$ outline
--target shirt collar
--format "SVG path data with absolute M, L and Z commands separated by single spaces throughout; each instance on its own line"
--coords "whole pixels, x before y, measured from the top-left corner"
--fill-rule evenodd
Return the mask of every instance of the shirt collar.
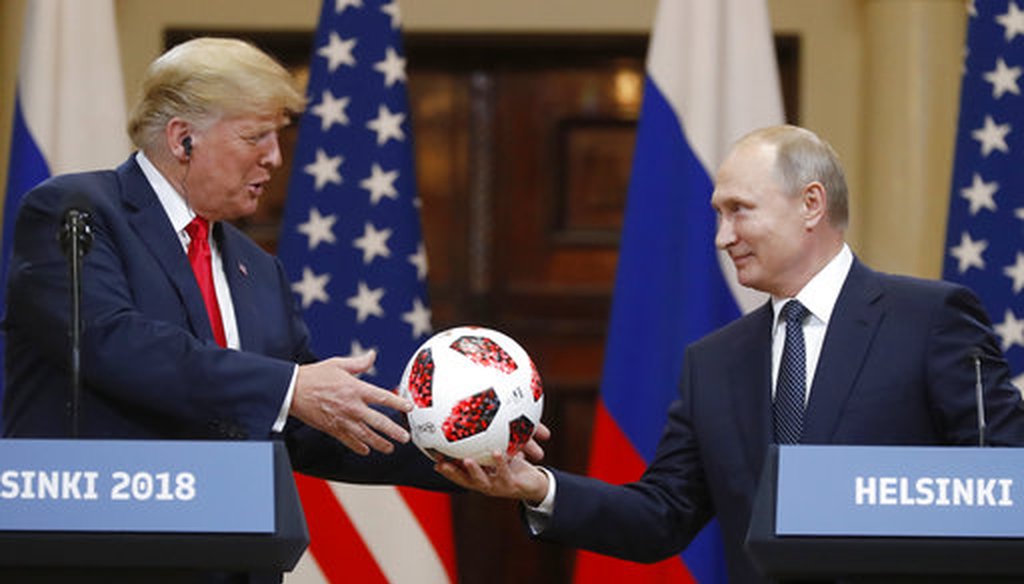
M 853 263 L 853 255 L 848 245 L 844 243 L 840 252 L 803 287 L 795 296 L 808 310 L 818 320 L 827 325 L 843 285 Z M 783 305 L 791 299 L 772 296 L 772 304 L 774 312 L 773 325 L 773 331 L 777 327 L 780 312 Z
M 194 211 L 190 208 L 185 199 L 169 182 L 157 168 L 147 158 L 141 150 L 136 153 L 136 160 L 150 185 L 154 190 L 175 231 L 182 232 L 196 215 Z

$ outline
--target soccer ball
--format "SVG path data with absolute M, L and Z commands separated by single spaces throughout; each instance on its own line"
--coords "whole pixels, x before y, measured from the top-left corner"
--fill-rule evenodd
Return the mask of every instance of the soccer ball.
M 513 339 L 502 333 L 488 328 L 463 326 L 437 333 L 421 345 L 407 364 L 399 386 L 399 394 L 412 401 L 415 407 L 408 415 L 412 441 L 430 458 L 473 459 L 484 465 L 494 464 L 492 452 L 499 451 L 512 456 L 531 438 L 541 418 L 543 407 L 542 383 L 536 367 L 524 349 Z

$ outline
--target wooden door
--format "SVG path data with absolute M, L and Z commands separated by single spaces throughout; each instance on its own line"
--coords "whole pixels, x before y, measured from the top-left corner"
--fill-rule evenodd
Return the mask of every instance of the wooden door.
M 600 378 L 604 341 L 643 78 L 644 38 L 582 39 L 523 37 L 495 39 L 411 37 L 407 48 L 418 179 L 430 273 L 431 300 L 436 330 L 465 323 L 495 327 L 518 339 L 537 362 L 546 390 L 544 419 L 555 435 L 547 446 L 547 463 L 569 471 L 586 472 L 592 416 Z M 566 582 L 571 575 L 573 551 L 530 541 L 521 525 L 517 503 L 468 494 L 453 499 L 460 575 L 464 582 Z

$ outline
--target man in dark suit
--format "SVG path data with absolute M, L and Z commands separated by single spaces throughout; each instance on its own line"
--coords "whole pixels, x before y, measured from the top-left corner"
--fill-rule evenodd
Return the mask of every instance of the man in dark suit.
M 89 209 L 93 241 L 82 266 L 82 382 L 78 436 L 86 438 L 174 439 L 286 439 L 296 470 L 332 479 L 437 487 L 446 485 L 409 441 L 396 413 L 410 410 L 410 402 L 356 377 L 372 365 L 373 355 L 317 361 L 308 346 L 308 334 L 281 265 L 227 221 L 253 213 L 274 169 L 282 164 L 277 132 L 306 104 L 285 68 L 251 45 L 237 40 L 202 38 L 180 44 L 157 59 L 146 72 L 140 101 L 130 116 L 129 133 L 139 150 L 117 169 L 53 177 L 27 194 L 17 216 L 4 327 L 7 336 L 4 411 L 6 437 L 67 437 L 73 432 L 69 410 L 69 296 L 68 263 L 55 239 L 69 205 Z
M 656 456 L 639 481 L 621 486 L 534 466 L 516 458 L 488 473 L 471 461 L 440 464 L 439 470 L 454 481 L 489 494 L 523 499 L 531 530 L 542 538 L 636 561 L 656 561 L 679 553 L 712 517 L 719 517 L 731 582 L 763 582 L 743 547 L 755 493 L 770 443 L 930 445 L 970 445 L 978 442 L 972 350 L 983 353 L 988 444 L 1011 446 L 1024 445 L 1024 409 L 982 305 L 968 289 L 947 283 L 888 275 L 872 271 L 856 259 L 843 239 L 848 217 L 846 184 L 840 162 L 830 146 L 810 131 L 788 125 L 755 131 L 739 141 L 718 171 L 711 203 L 719 218 L 716 245 L 731 256 L 740 283 L 772 295 L 767 304 L 691 345 L 686 350 L 679 397 L 672 405 Z M 793 300 L 800 302 L 791 325 L 780 315 Z M 789 338 L 803 348 L 787 357 Z

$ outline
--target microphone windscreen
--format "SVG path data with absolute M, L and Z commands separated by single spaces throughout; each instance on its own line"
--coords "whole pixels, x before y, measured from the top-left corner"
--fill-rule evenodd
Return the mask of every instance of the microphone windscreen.
M 92 204 L 89 198 L 84 193 L 77 191 L 75 191 L 64 197 L 62 208 L 64 210 L 62 214 L 66 216 L 69 211 L 76 210 L 85 213 L 91 212 L 92 208 Z
M 62 201 L 63 207 L 62 220 L 57 234 L 57 238 L 63 251 L 66 255 L 71 254 L 73 248 L 72 239 L 78 247 L 78 252 L 80 256 L 88 253 L 93 239 L 90 226 L 92 206 L 91 201 L 84 193 L 76 191 L 68 194 Z

